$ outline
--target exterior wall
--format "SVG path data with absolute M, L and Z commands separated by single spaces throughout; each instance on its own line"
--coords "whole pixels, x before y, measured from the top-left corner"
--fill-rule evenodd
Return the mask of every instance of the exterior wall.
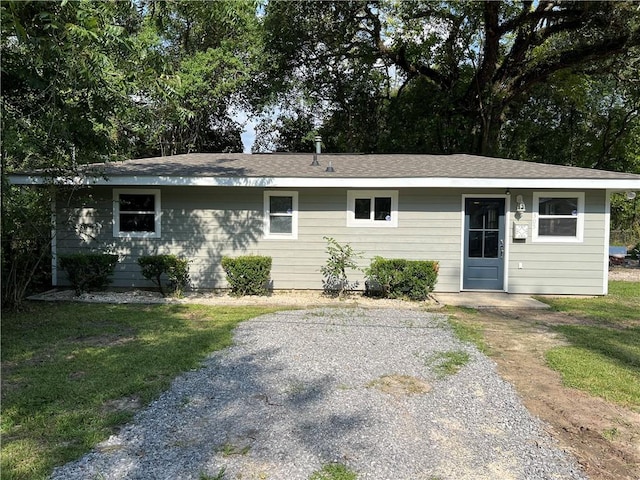
M 319 271 L 327 260 L 325 236 L 331 236 L 341 243 L 350 243 L 355 250 L 363 252 L 362 267 L 366 267 L 372 257 L 436 260 L 441 263 L 436 291 L 457 292 L 461 288 L 462 194 L 504 194 L 504 190 L 398 189 L 398 228 L 347 227 L 347 188 L 310 188 L 298 190 L 298 239 L 265 239 L 263 233 L 263 187 L 161 187 L 161 238 L 117 238 L 113 236 L 113 189 L 109 187 L 93 187 L 89 192 L 92 197 L 83 199 L 83 208 L 69 209 L 59 200 L 57 248 L 59 255 L 82 249 L 107 249 L 121 255 L 112 286 L 121 287 L 151 287 L 151 283 L 141 276 L 136 259 L 142 255 L 173 253 L 189 257 L 192 285 L 196 288 L 225 288 L 226 284 L 219 260 L 226 255 L 258 254 L 271 256 L 273 260 L 272 276 L 274 289 L 322 289 L 322 277 Z M 601 294 L 604 282 L 604 258 L 605 192 L 587 192 L 585 202 L 585 240 L 579 244 L 532 243 L 531 236 L 524 241 L 511 239 L 516 195 L 523 194 L 528 211 L 517 221 L 531 224 L 532 190 L 511 193 L 511 212 L 507 223 L 508 291 L 512 293 L 548 293 Z M 364 275 L 353 273 L 349 277 L 363 285 Z M 59 271 L 60 285 L 66 284 L 64 273 Z
M 534 220 L 532 210 L 536 207 L 533 203 L 533 191 L 511 191 L 512 202 L 508 234 L 510 247 L 508 272 L 510 293 L 603 295 L 607 279 L 606 261 L 608 257 L 605 253 L 609 218 L 606 209 L 606 190 L 585 191 L 584 220 L 584 234 L 581 242 L 534 242 L 533 237 Z M 512 224 L 515 221 L 529 225 L 529 237 L 524 240 L 513 240 Z M 527 208 L 526 212 L 518 219 L 515 212 L 515 200 L 518 195 L 522 195 Z
M 173 253 L 191 258 L 190 270 L 193 286 L 197 288 L 219 288 L 227 287 L 219 261 L 226 255 L 256 254 L 272 256 L 273 260 L 272 277 L 275 289 L 322 289 L 322 277 L 319 270 L 327 261 L 325 236 L 331 236 L 341 243 L 350 243 L 356 251 L 364 252 L 360 263 L 364 268 L 375 255 L 415 259 L 438 260 L 440 264 L 438 290 L 458 291 L 460 279 L 460 191 L 408 189 L 399 191 L 399 224 L 397 228 L 346 227 L 347 189 L 299 189 L 298 239 L 263 239 L 263 188 L 209 187 L 166 187 L 161 189 L 162 225 L 162 238 L 114 238 L 112 231 L 112 188 L 94 187 L 83 208 L 68 210 L 58 215 L 58 254 L 85 249 L 108 249 L 121 255 L 112 286 L 152 286 L 140 274 L 136 259 L 141 255 Z M 364 275 L 354 273 L 350 276 L 363 286 Z M 100 225 L 88 229 L 75 226 L 82 223 Z M 60 283 L 65 284 L 64 272 L 60 272 Z M 65 221 L 71 216 L 74 220 L 70 222 Z M 78 234 L 86 230 L 89 235 Z

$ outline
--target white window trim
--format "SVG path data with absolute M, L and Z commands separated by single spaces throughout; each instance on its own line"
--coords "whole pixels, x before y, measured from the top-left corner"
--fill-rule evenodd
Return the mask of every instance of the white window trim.
M 347 227 L 390 228 L 398 228 L 398 190 L 347 190 Z M 373 220 L 373 218 L 365 219 L 355 219 L 355 200 L 358 198 L 370 198 L 372 207 L 374 206 L 376 197 L 391 197 L 391 219 L 388 221 Z
M 113 236 L 120 238 L 161 238 L 161 198 L 160 189 L 113 189 Z M 154 210 L 155 232 L 128 232 L 120 231 L 120 194 L 153 194 L 155 198 L 154 203 Z
M 585 196 L 584 192 L 533 192 L 532 217 L 533 221 L 532 230 L 533 230 L 532 241 L 542 243 L 582 243 L 584 236 L 584 214 Z M 547 197 L 560 198 L 578 198 L 577 213 L 576 232 L 576 236 L 543 236 L 539 235 L 539 204 L 540 198 L 549 198 Z M 556 218 L 569 218 L 565 214 Z M 545 216 L 542 218 L 552 218 L 555 216 Z
M 273 190 L 273 191 L 264 191 L 264 239 L 298 239 L 298 191 L 281 191 Z M 273 196 L 288 196 L 292 197 L 292 211 L 291 215 L 292 221 L 292 231 L 290 234 L 286 233 L 270 233 L 270 197 Z

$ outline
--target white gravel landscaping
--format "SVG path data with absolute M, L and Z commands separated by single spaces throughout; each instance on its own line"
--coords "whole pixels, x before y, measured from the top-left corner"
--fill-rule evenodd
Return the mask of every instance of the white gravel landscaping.
M 236 329 L 234 346 L 211 355 L 201 368 L 176 378 L 171 388 L 119 432 L 79 460 L 54 470 L 53 479 L 199 479 L 204 478 L 305 480 L 324 465 L 338 461 L 356 473 L 358 479 L 385 480 L 444 479 L 586 479 L 571 456 L 559 449 L 542 424 L 525 409 L 513 388 L 498 376 L 494 363 L 471 346 L 454 338 L 443 315 L 415 310 L 345 308 L 319 308 L 302 311 L 283 311 L 244 322 Z M 448 352 L 468 353 L 470 361 L 455 374 L 441 375 L 434 369 L 436 355 Z

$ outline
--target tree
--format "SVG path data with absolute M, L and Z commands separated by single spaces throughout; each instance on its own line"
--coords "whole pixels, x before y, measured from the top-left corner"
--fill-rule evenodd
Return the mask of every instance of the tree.
M 129 37 L 134 32 L 136 12 L 129 3 L 119 2 L 106 3 L 80 2 L 9 2 L 1 4 L 2 35 L 1 42 L 3 55 L 2 70 L 2 124 L 3 138 L 2 149 L 3 167 L 11 169 L 52 167 L 62 167 L 77 161 L 81 163 L 111 159 L 118 156 L 125 146 L 126 139 L 117 134 L 117 119 L 120 112 L 130 104 L 129 73 L 135 71 L 136 58 Z
M 41 269 L 47 266 L 51 238 L 50 207 L 55 195 L 48 189 L 19 189 L 6 186 L 4 174 L 22 170 L 46 169 L 56 176 L 74 176 L 77 165 L 149 155 L 170 154 L 198 151 L 237 151 L 242 149 L 240 125 L 231 118 L 231 109 L 245 103 L 244 86 L 259 63 L 255 59 L 260 48 L 255 2 L 164 2 L 143 0 L 119 2 L 54 1 L 32 2 L 6 1 L 0 5 L 2 61 L 2 242 L 3 306 L 18 305 Z
M 492 155 L 499 153 L 499 139 L 505 116 L 535 89 L 556 74 L 580 69 L 587 76 L 596 73 L 588 67 L 597 63 L 600 69 L 611 70 L 617 58 L 635 49 L 640 43 L 638 4 L 629 2 L 515 1 L 438 2 L 428 1 L 409 2 L 365 1 L 331 2 L 284 2 L 275 0 L 268 3 L 265 16 L 266 45 L 274 67 L 264 75 L 272 77 L 275 90 L 286 91 L 289 86 L 300 88 L 324 110 L 327 118 L 351 106 L 364 85 L 372 98 L 383 98 L 384 127 L 393 131 L 396 109 L 405 105 L 402 96 L 408 95 L 438 107 L 429 114 L 413 109 L 420 127 L 435 112 L 438 133 L 424 145 L 417 144 L 426 151 L 467 151 Z
M 157 80 L 150 79 L 140 84 L 139 107 L 132 112 L 131 131 L 139 145 L 136 155 L 168 155 L 193 152 L 242 151 L 241 132 L 242 126 L 232 119 L 232 111 L 246 105 L 246 87 L 254 71 L 260 67 L 260 39 L 256 14 L 257 3 L 253 1 L 195 2 L 150 0 L 142 3 L 146 12 L 143 29 L 155 52 L 159 52 L 160 58 L 148 73 Z
M 270 116 L 263 117 L 256 127 L 256 140 L 252 148 L 253 153 L 261 153 L 274 151 L 279 152 L 305 152 L 314 151 L 313 138 L 316 132 L 316 128 L 313 116 L 300 107 L 288 112 L 282 112 L 274 119 Z

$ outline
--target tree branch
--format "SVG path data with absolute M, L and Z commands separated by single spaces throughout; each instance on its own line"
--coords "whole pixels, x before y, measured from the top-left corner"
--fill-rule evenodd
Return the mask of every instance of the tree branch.
M 514 77 L 510 83 L 513 89 L 513 93 L 517 94 L 527 90 L 532 86 L 545 80 L 552 74 L 563 69 L 606 58 L 613 54 L 617 54 L 623 52 L 630 46 L 640 45 L 640 36 L 637 31 L 630 35 L 624 35 L 609 39 L 604 41 L 599 44 L 587 44 L 577 47 L 570 51 L 563 52 L 553 58 L 541 63 L 537 65 L 525 66 L 523 73 Z
M 419 75 L 425 77 L 442 89 L 446 89 L 450 87 L 450 83 L 449 79 L 438 71 L 425 65 L 411 63 L 406 56 L 406 49 L 402 45 L 395 49 L 388 46 L 384 43 L 381 33 L 381 25 L 379 17 L 371 12 L 371 10 L 367 10 L 366 15 L 373 25 L 373 31 L 368 32 L 372 34 L 374 44 L 377 51 L 380 56 L 389 60 L 407 74 L 410 79 Z

